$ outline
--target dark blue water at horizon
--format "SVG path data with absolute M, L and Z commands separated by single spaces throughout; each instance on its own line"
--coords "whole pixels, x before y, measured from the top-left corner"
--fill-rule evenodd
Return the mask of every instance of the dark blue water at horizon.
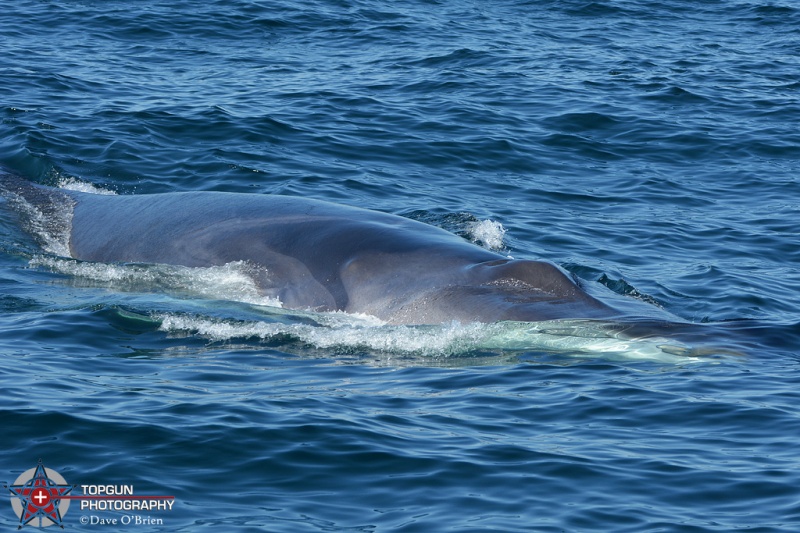
M 6 4 L 0 16 L 0 164 L 35 183 L 89 187 L 125 194 L 211 190 L 306 196 L 408 216 L 475 238 L 474 225 L 493 220 L 505 227 L 501 251 L 514 257 L 551 260 L 597 288 L 683 320 L 705 357 L 664 356 L 593 343 L 581 324 L 559 323 L 560 334 L 519 342 L 520 328 L 483 329 L 460 325 L 413 329 L 374 326 L 339 316 L 300 318 L 264 310 L 237 269 L 194 272 L 127 265 L 77 264 L 41 249 L 4 200 L 0 205 L 0 424 L 0 481 L 7 485 L 41 461 L 73 484 L 133 484 L 136 493 L 175 495 L 172 512 L 81 511 L 75 500 L 63 519 L 65 530 L 225 531 L 797 531 L 800 526 L 800 391 L 800 187 L 800 7 L 781 0 L 448 1 L 176 2 L 96 2 L 24 1 Z M 0 507 L 0 528 L 18 527 L 10 496 Z M 90 522 L 128 516 L 133 522 L 115 527 Z

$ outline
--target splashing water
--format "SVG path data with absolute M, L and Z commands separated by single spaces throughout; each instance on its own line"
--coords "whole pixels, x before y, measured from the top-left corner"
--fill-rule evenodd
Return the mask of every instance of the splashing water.
M 498 251 L 505 249 L 504 236 L 507 231 L 501 223 L 487 219 L 487 220 L 476 222 L 471 224 L 468 229 L 469 234 L 472 241 L 491 250 Z

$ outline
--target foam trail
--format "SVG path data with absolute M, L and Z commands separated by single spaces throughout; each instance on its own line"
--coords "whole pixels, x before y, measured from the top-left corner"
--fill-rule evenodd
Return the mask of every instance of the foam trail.
M 205 317 L 189 316 L 170 313 L 154 314 L 154 318 L 161 321 L 160 330 L 164 332 L 200 335 L 213 341 L 226 341 L 252 338 L 269 341 L 287 337 L 320 349 L 331 349 L 345 354 L 363 350 L 404 355 L 446 356 L 467 352 L 483 335 L 478 324 L 471 327 L 449 326 L 441 327 L 373 326 L 370 318 L 357 318 L 337 327 L 328 327 L 320 325 L 221 320 Z
M 598 326 L 558 321 L 536 324 L 525 323 L 465 324 L 454 323 L 438 326 L 399 326 L 377 325 L 367 317 L 350 317 L 346 315 L 338 317 L 334 326 L 277 323 L 262 321 L 237 321 L 162 312 L 152 317 L 160 322 L 159 330 L 172 334 L 197 335 L 215 342 L 224 342 L 236 339 L 256 339 L 260 341 L 291 341 L 339 353 L 375 352 L 387 354 L 441 358 L 461 356 L 480 351 L 509 352 L 540 351 L 578 357 L 594 357 L 607 359 L 640 360 L 674 363 L 698 360 L 675 354 L 687 347 L 663 338 L 627 339 L 611 334 Z
M 255 267 L 244 261 L 238 261 L 215 267 L 187 267 L 159 264 L 153 265 L 95 263 L 45 256 L 34 256 L 29 262 L 30 267 L 42 267 L 57 273 L 65 274 L 100 284 L 113 286 L 115 290 L 129 290 L 151 292 L 155 289 L 174 292 L 184 292 L 190 295 L 210 299 L 227 300 L 269 307 L 281 307 L 281 303 L 278 299 L 265 296 L 261 294 L 254 279 Z

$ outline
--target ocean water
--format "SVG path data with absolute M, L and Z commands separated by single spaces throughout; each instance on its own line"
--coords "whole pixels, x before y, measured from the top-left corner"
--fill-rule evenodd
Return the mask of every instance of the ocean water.
M 7 200 L 0 200 L 0 482 L 12 488 L 31 478 L 39 462 L 71 486 L 73 495 L 93 495 L 91 486 L 132 487 L 138 503 L 153 495 L 173 496 L 171 510 L 80 508 L 94 500 L 61 500 L 64 530 L 203 531 L 796 531 L 800 530 L 800 183 L 800 6 L 789 0 L 561 0 L 480 2 L 467 0 L 259 2 L 53 1 L 19 0 L 0 9 L 0 164 L 33 182 L 115 195 L 210 190 L 305 196 L 389 212 L 437 225 L 513 257 L 551 260 L 582 279 L 593 290 L 675 318 L 682 326 L 642 339 L 620 325 L 565 320 L 551 323 L 390 327 L 363 316 L 288 313 L 261 297 L 241 264 L 208 269 L 75 262 L 34 240 Z M 0 529 L 19 527 L 10 488 L 0 504 Z

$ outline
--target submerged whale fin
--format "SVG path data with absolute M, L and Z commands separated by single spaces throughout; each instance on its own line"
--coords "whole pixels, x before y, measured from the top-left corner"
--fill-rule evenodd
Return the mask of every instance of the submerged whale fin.
M 0 166 L 0 192 L 20 215 L 24 229 L 33 236 L 46 251 L 63 256 L 70 257 L 69 244 L 72 217 L 75 201 L 71 195 L 62 190 L 43 186 L 28 181 L 5 169 Z

